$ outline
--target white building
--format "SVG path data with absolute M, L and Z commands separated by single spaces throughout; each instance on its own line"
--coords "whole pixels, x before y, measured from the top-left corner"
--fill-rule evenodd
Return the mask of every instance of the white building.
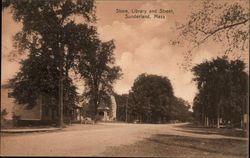
M 112 94 L 111 96 L 111 107 L 110 109 L 107 105 L 101 104 L 98 108 L 98 115 L 101 121 L 115 121 L 117 116 L 116 117 L 117 106 L 115 98 Z

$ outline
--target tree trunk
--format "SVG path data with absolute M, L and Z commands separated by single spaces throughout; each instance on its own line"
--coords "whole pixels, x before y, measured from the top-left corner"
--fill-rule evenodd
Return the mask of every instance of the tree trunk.
M 205 117 L 205 126 L 208 127 L 209 125 L 209 119 L 206 115 Z
M 79 112 L 80 110 L 80 116 L 79 114 L 80 118 L 80 124 L 82 124 L 82 108 L 80 108 Z
M 219 110 L 217 110 L 217 115 L 216 124 L 216 128 L 220 128 L 220 117 Z M 218 109 L 219 109 L 219 108 L 218 107 Z
M 216 128 L 220 128 L 220 108 L 222 100 L 220 99 L 217 109 L 217 117 Z
M 58 122 L 59 120 L 58 124 L 61 129 L 63 126 L 63 80 L 62 75 L 60 75 L 59 82 L 59 118 Z
M 93 114 L 92 119 L 95 123 L 96 121 L 97 117 L 96 119 L 97 113 L 97 104 L 94 98 L 93 101 L 94 110 Z
M 128 122 L 128 98 L 127 96 L 126 103 L 125 116 L 125 120 L 127 124 Z
M 93 98 L 94 108 L 94 123 L 98 122 L 97 121 L 97 117 L 98 113 L 97 114 L 98 110 L 98 85 L 97 81 L 94 81 L 94 90 L 93 94 L 94 100 Z
M 57 52 L 60 54 L 59 61 L 60 59 L 59 64 L 60 73 L 59 76 L 59 86 L 58 84 L 59 88 L 58 90 L 59 96 L 58 95 L 59 99 L 58 97 L 59 101 L 58 99 L 59 106 L 58 106 L 59 108 L 58 110 L 59 114 L 58 125 L 61 129 L 64 125 L 64 118 L 63 113 L 64 115 L 63 111 L 64 109 L 63 105 L 64 107 L 63 102 L 63 92 L 64 94 L 63 89 L 64 89 L 63 86 L 64 75 L 63 72 L 64 58 L 63 53 L 64 55 L 64 51 L 61 48 L 61 51 Z M 59 51 L 60 49 L 60 44 L 59 46 Z
M 246 126 L 247 124 L 246 125 L 247 121 L 245 118 L 245 116 L 246 110 L 244 104 L 246 103 L 245 100 L 244 96 L 242 99 L 242 118 L 241 116 L 242 122 L 242 128 L 245 132 L 246 128 Z
M 204 125 L 206 126 L 205 113 L 204 107 L 202 108 L 201 121 L 203 124 Z
M 216 128 L 220 128 L 220 118 L 218 113 L 217 118 Z

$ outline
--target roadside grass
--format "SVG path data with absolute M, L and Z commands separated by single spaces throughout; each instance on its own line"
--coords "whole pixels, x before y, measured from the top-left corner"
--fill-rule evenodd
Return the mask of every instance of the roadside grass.
M 248 137 L 248 132 L 241 129 L 233 128 L 215 128 L 200 126 L 195 125 L 191 124 L 185 124 L 187 125 L 182 125 L 177 127 L 182 128 L 178 131 L 188 132 L 198 134 L 216 134 L 225 136 L 236 137 Z
M 162 134 L 158 134 L 151 137 L 131 145 L 126 145 L 118 147 L 110 147 L 104 152 L 104 156 L 119 156 L 126 157 L 130 156 L 137 157 L 137 156 L 144 157 L 173 157 L 208 158 L 243 158 L 248 157 L 248 140 L 241 140 L 226 138 L 218 138 L 214 139 L 202 138 L 187 136 L 176 135 Z M 220 129 L 204 128 L 197 128 L 204 131 L 198 132 L 196 128 L 192 128 L 193 132 L 197 134 L 206 134 L 213 133 L 224 135 L 242 136 L 236 130 L 226 129 L 222 129 L 220 133 Z M 192 127 L 185 126 L 180 128 L 181 131 L 185 132 Z

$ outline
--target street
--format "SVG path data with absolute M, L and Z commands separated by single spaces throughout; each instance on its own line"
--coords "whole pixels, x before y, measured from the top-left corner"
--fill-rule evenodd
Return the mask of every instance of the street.
M 44 133 L 2 134 L 1 139 L 1 156 L 188 156 L 204 156 L 244 157 L 247 153 L 247 138 L 236 136 L 226 132 L 220 134 L 217 129 L 212 130 L 192 128 L 188 128 L 186 123 L 170 124 L 136 124 L 114 123 L 100 123 L 95 125 L 75 124 L 69 126 L 60 131 Z M 203 149 L 199 148 L 203 145 Z M 221 131 L 225 131 L 222 128 Z

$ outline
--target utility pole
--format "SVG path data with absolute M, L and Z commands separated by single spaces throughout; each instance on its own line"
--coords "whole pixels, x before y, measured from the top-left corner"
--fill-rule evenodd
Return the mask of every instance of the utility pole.
M 60 71 L 59 84 L 59 120 L 58 124 L 59 122 L 59 127 L 62 128 L 63 126 L 63 77 L 62 72 L 61 72 Z M 61 70 L 62 71 L 62 68 Z
M 127 95 L 126 104 L 126 124 L 128 121 L 127 114 L 128 110 L 127 112 L 128 108 L 128 97 Z
M 59 61 L 60 59 L 59 64 L 59 68 L 60 72 L 59 79 L 59 96 L 58 100 L 59 98 L 58 104 L 59 102 L 59 110 L 58 108 L 59 112 L 58 125 L 60 128 L 63 128 L 64 124 L 63 117 L 63 82 L 64 78 L 63 73 L 63 60 L 64 62 L 63 50 L 60 54 Z M 60 44 L 59 42 L 59 49 L 61 45 Z

